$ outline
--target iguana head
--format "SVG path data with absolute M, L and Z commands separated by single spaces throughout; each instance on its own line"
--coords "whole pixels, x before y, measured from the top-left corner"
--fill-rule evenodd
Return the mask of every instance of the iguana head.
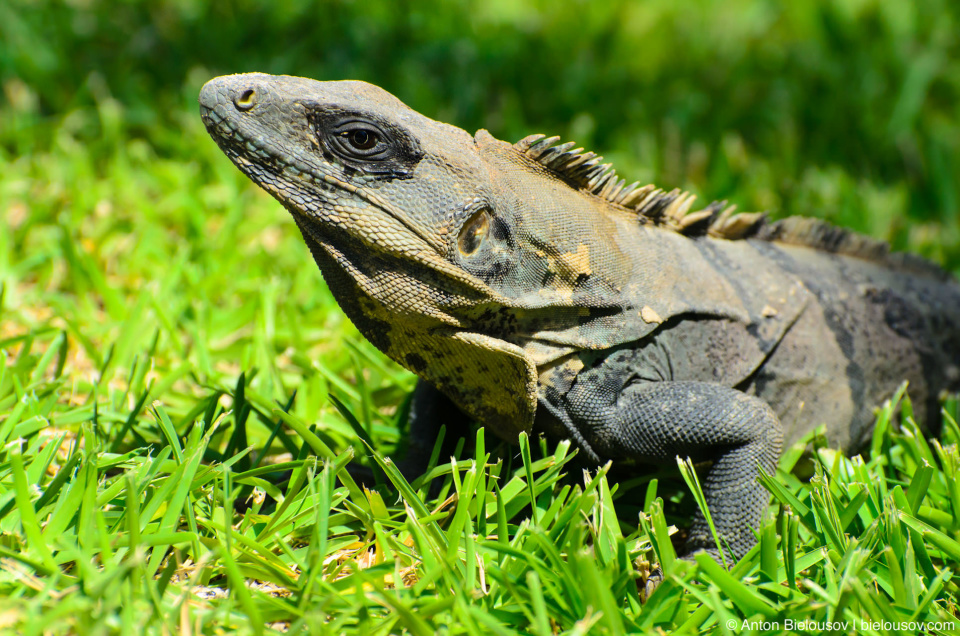
M 458 128 L 425 118 L 380 88 L 358 81 L 320 82 L 300 78 L 249 74 L 216 78 L 205 85 L 200 94 L 201 113 L 208 130 L 220 147 L 246 175 L 280 201 L 293 215 L 338 302 L 366 337 L 393 359 L 434 384 L 468 412 L 508 439 L 531 427 L 536 403 L 536 369 L 522 349 L 497 333 L 496 322 L 508 320 L 497 311 L 517 303 L 505 293 L 523 255 L 518 245 L 516 208 L 503 203 L 508 194 L 497 188 L 490 167 L 481 157 L 483 142 L 500 144 L 484 133 L 475 137 Z

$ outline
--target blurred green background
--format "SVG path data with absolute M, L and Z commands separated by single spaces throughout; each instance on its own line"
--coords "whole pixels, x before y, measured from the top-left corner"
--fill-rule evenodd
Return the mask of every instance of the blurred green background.
M 535 132 L 560 135 L 608 157 L 623 177 L 690 189 L 707 199 L 727 199 L 742 209 L 821 216 L 925 255 L 954 270 L 960 266 L 960 3 L 941 0 L 864 0 L 777 2 L 771 0 L 558 2 L 543 0 L 385 1 L 157 0 L 142 2 L 7 0 L 0 2 L 0 281 L 0 346 L 36 358 L 60 331 L 69 336 L 61 390 L 74 392 L 55 419 L 80 422 L 98 404 L 100 417 L 133 422 L 145 440 L 154 421 L 136 411 L 131 386 L 153 386 L 149 394 L 186 419 L 208 391 L 230 391 L 242 371 L 266 410 L 298 393 L 293 411 L 356 440 L 329 405 L 326 393 L 334 391 L 370 425 L 395 441 L 398 429 L 387 418 L 414 381 L 364 342 L 337 309 L 288 215 L 234 169 L 203 131 L 195 101 L 201 84 L 215 75 L 253 70 L 329 79 L 357 78 L 378 84 L 430 117 L 513 141 Z
M 0 146 L 5 161 L 53 148 L 64 133 L 95 157 L 111 154 L 119 139 L 142 139 L 158 157 L 196 161 L 182 129 L 197 126 L 193 101 L 202 82 L 213 75 L 254 70 L 329 79 L 356 78 L 379 84 L 424 114 L 472 130 L 483 127 L 511 142 L 533 132 L 562 135 L 608 156 L 624 176 L 693 189 L 708 197 L 727 198 L 745 208 L 823 216 L 930 255 L 954 268 L 960 265 L 956 217 L 960 208 L 960 4 L 943 0 L 861 0 L 782 2 L 760 0 L 609 2 L 527 0 L 439 1 L 237 1 L 159 0 L 147 2 L 8 0 L 0 5 L 0 71 L 4 92 Z

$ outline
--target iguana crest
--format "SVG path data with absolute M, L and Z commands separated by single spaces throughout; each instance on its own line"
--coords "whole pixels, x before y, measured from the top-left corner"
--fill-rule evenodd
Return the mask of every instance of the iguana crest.
M 760 212 L 734 214 L 736 207 L 726 205 L 725 201 L 712 203 L 702 210 L 690 212 L 697 195 L 677 189 L 667 192 L 651 184 L 641 186 L 638 181 L 626 186 L 625 179 L 620 179 L 609 163 L 600 163 L 604 158 L 581 148 L 573 148 L 574 142 L 559 144 L 560 138 L 535 134 L 516 142 L 515 147 L 524 155 L 536 161 L 578 189 L 588 192 L 614 204 L 635 211 L 640 221 L 668 228 L 689 236 L 709 235 L 720 238 L 737 239 L 754 235 L 764 223 L 766 215 Z
M 697 195 L 676 188 L 668 192 L 651 184 L 641 186 L 638 181 L 629 185 L 618 176 L 610 163 L 602 163 L 603 157 L 575 146 L 575 142 L 560 143 L 560 137 L 533 134 L 515 143 L 514 147 L 525 156 L 537 162 L 577 189 L 599 197 L 615 205 L 635 211 L 639 221 L 675 231 L 686 236 L 708 236 L 730 240 L 751 238 L 810 247 L 823 251 L 853 256 L 903 270 L 923 273 L 944 280 L 951 278 L 940 267 L 918 256 L 906 253 L 890 253 L 889 244 L 815 218 L 793 216 L 771 222 L 765 212 L 735 213 L 736 205 L 727 206 L 727 201 L 715 201 L 700 210 L 690 212 Z

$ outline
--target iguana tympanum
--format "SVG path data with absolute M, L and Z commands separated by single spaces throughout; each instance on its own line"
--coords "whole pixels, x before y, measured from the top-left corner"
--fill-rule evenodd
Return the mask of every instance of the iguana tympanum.
M 712 464 L 702 485 L 719 535 L 737 558 L 749 549 L 769 496 L 757 482 L 758 466 L 773 472 L 782 447 L 825 422 L 830 442 L 846 451 L 858 448 L 870 435 L 874 407 L 908 379 L 920 421 L 937 419 L 939 393 L 960 387 L 960 289 L 948 274 L 916 257 L 888 253 L 885 244 L 803 217 L 771 222 L 758 214 L 734 214 L 719 203 L 691 212 L 692 195 L 624 184 L 597 155 L 537 134 L 510 145 L 480 129 L 475 135 L 419 114 L 379 87 L 356 81 L 320 82 L 294 77 L 247 74 L 214 78 L 199 95 L 203 122 L 220 148 L 252 180 L 279 200 L 293 215 L 337 302 L 373 345 L 421 378 L 413 403 L 414 426 L 429 429 L 447 401 L 508 441 L 524 430 L 572 440 L 589 461 L 674 463 L 677 455 Z M 688 549 L 710 549 L 715 545 L 701 516 L 689 533 Z

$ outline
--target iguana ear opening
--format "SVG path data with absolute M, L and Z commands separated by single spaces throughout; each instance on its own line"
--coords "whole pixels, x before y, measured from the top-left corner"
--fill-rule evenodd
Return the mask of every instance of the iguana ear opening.
M 510 343 L 477 333 L 460 331 L 433 334 L 425 341 L 420 356 L 429 357 L 430 363 L 413 370 L 447 396 L 465 412 L 505 441 L 516 442 L 520 432 L 529 432 L 532 428 L 537 402 L 537 374 L 535 366 L 522 349 Z

